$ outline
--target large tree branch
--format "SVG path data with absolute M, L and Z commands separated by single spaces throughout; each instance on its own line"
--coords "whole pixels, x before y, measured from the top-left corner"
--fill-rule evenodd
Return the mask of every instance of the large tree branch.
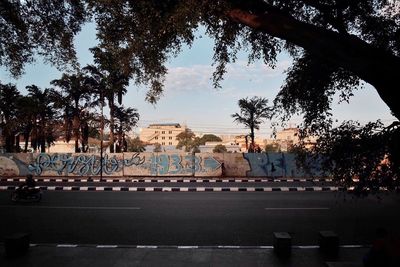
M 398 71 L 400 68 L 400 59 L 386 51 L 374 47 L 353 35 L 347 34 L 342 34 L 299 21 L 288 15 L 271 9 L 264 13 L 260 14 L 256 14 L 245 11 L 241 9 L 233 9 L 228 12 L 228 17 L 232 20 L 281 39 L 286 40 L 305 49 L 310 53 L 336 66 L 341 67 L 353 73 L 365 81 L 374 86 L 382 99 L 389 107 L 395 116 L 400 120 L 400 106 L 396 100 L 393 84 L 398 84 Z

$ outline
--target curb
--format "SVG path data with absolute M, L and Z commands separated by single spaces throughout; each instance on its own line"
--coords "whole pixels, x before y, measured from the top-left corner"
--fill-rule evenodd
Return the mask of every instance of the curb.
M 239 183 L 262 182 L 332 182 L 333 180 L 328 178 L 314 179 L 276 179 L 272 178 L 264 179 L 111 179 L 107 179 L 77 178 L 36 178 L 35 180 L 38 182 L 99 182 L 116 183 L 120 182 L 147 183 Z M 24 182 L 26 178 L 2 178 L 1 181 L 14 182 Z
M 331 186 L 325 187 L 93 187 L 81 186 L 83 187 L 75 186 L 40 186 L 40 189 L 46 191 L 118 191 L 141 192 L 275 192 L 310 191 L 341 191 L 345 189 L 342 187 Z M 0 191 L 11 190 L 15 190 L 18 186 L 0 186 Z

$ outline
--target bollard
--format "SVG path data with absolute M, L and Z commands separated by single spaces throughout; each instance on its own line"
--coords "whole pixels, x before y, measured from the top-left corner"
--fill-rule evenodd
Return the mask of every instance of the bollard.
M 273 242 L 274 252 L 279 256 L 289 256 L 291 252 L 292 239 L 289 233 L 285 232 L 274 232 L 273 235 Z
M 4 243 L 6 256 L 9 257 L 16 257 L 21 256 L 27 253 L 29 249 L 30 239 L 30 235 L 27 233 L 15 233 L 5 237 L 5 241 Z
M 339 240 L 338 236 L 335 232 L 331 231 L 320 231 L 319 234 L 318 239 L 320 251 L 326 255 L 331 256 L 337 256 L 339 249 Z

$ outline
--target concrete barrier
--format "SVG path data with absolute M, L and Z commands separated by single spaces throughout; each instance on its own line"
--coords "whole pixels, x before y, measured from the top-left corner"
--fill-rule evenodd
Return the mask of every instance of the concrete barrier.
M 285 232 L 274 232 L 273 235 L 273 242 L 274 252 L 279 256 L 287 257 L 288 256 L 291 254 L 292 238 L 289 233 Z
M 318 242 L 320 250 L 322 253 L 328 256 L 336 257 L 338 255 L 339 247 L 339 238 L 337 234 L 335 232 L 331 231 L 320 231 L 318 234 Z

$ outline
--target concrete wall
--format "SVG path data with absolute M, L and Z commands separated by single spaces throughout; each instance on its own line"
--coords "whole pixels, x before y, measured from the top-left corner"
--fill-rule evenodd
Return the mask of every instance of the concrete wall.
M 144 153 L 117 153 L 104 155 L 102 167 L 104 176 L 181 176 L 216 177 L 220 176 L 233 177 L 304 177 L 312 175 L 321 176 L 317 163 L 312 174 L 306 174 L 296 166 L 294 154 L 282 153 L 225 153 L 221 154 L 213 153 L 195 153 L 197 154 L 171 152 L 153 153 L 146 152 Z M 0 154 L 0 176 L 24 176 L 29 173 L 38 176 L 99 176 L 101 167 L 99 154 L 55 153 L 28 154 L 18 153 L 16 154 Z

